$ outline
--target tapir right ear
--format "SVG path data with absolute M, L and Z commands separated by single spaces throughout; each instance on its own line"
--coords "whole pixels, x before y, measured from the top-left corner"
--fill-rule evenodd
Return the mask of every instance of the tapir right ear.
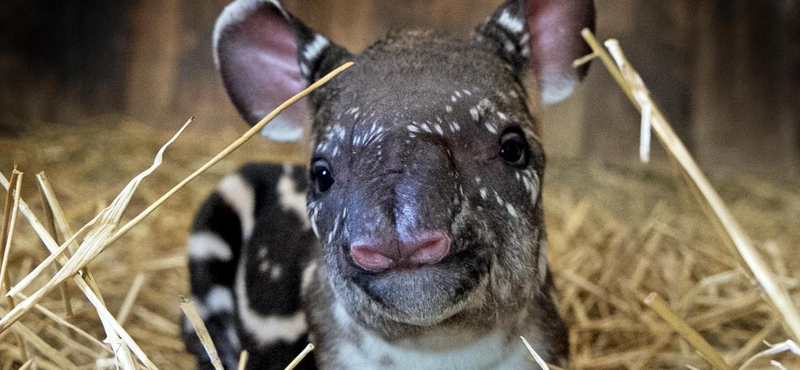
M 322 35 L 316 33 L 284 9 L 276 0 L 236 0 L 225 8 L 216 23 L 214 31 L 214 58 L 229 96 L 244 119 L 251 125 L 255 124 L 273 109 L 351 57 L 346 50 L 332 43 Z M 283 112 L 261 132 L 272 140 L 295 141 L 301 139 L 303 127 L 309 119 L 309 104 L 305 101 L 300 101 Z

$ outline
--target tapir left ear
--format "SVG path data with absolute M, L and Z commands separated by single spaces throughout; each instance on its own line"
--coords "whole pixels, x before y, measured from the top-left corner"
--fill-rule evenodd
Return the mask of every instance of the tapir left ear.
M 350 54 L 344 49 L 332 43 L 328 39 L 312 30 L 287 11 L 275 0 L 237 0 L 227 6 L 216 22 L 214 33 L 214 58 L 229 96 L 241 115 L 249 124 L 254 125 L 273 109 L 350 58 Z M 301 139 L 303 128 L 309 119 L 309 102 L 300 101 L 283 112 L 262 131 L 263 135 L 278 141 L 296 141 Z
M 580 31 L 584 28 L 594 29 L 595 11 L 593 0 L 506 0 L 489 19 L 476 30 L 476 37 L 491 44 L 499 55 L 521 74 L 530 68 L 538 78 L 543 104 L 551 104 L 561 101 L 570 96 L 587 71 L 588 64 L 575 69 L 572 65 L 574 60 L 589 53 L 590 49 L 580 35 Z

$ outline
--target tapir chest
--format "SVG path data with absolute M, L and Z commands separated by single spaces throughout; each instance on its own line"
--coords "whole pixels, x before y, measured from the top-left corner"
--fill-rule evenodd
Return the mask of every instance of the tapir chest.
M 453 330 L 443 333 L 421 335 L 411 339 L 388 341 L 378 334 L 360 325 L 349 316 L 343 306 L 336 302 L 330 302 L 330 310 L 312 320 L 317 323 L 311 326 L 322 329 L 313 333 L 320 345 L 320 368 L 328 370 L 360 369 L 405 370 L 411 369 L 426 370 L 456 369 L 463 370 L 487 370 L 491 369 L 508 370 L 531 369 L 535 368 L 533 360 L 519 337 L 519 333 L 511 333 L 508 329 L 498 328 L 478 335 L 470 331 Z M 539 328 L 532 327 L 523 333 L 534 347 L 541 347 L 542 342 Z M 546 348 L 535 348 L 542 353 L 546 353 Z M 320 325 L 320 319 L 324 319 L 327 325 Z
M 392 345 L 374 336 L 366 335 L 357 343 L 353 342 L 341 342 L 336 349 L 336 366 L 332 369 L 391 369 L 404 370 L 409 369 L 430 370 L 437 369 L 486 370 L 490 369 L 507 370 L 532 369 L 534 365 L 530 360 L 525 358 L 530 356 L 520 341 L 509 340 L 504 333 L 494 332 L 470 345 L 447 349 L 424 348 L 424 346 Z

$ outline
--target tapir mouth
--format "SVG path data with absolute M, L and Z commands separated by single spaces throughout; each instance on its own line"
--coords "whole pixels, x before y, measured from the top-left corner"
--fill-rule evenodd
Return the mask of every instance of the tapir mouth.
M 383 308 L 383 312 L 398 321 L 418 325 L 429 325 L 444 319 L 455 313 L 480 284 L 481 278 L 488 272 L 489 261 L 479 257 L 473 249 L 461 249 L 458 244 L 454 244 L 446 255 L 436 263 L 407 267 L 392 268 L 379 271 L 368 271 L 349 258 L 351 266 L 349 280 L 372 301 Z

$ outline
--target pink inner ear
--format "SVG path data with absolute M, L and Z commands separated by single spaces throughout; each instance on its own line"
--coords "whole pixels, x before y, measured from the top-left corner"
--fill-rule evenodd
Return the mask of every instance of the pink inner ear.
M 580 35 L 580 31 L 585 27 L 593 28 L 594 18 L 594 8 L 592 0 L 529 0 L 527 18 L 530 34 L 531 60 L 534 68 L 540 79 L 544 103 L 560 101 L 569 95 L 582 77 L 578 71 L 572 67 L 572 62 L 583 55 L 588 54 L 590 50 Z
M 220 70 L 225 85 L 232 99 L 240 112 L 250 124 L 254 124 L 279 105 L 303 89 L 306 83 L 300 72 L 297 54 L 297 45 L 294 33 L 284 15 L 272 3 L 261 3 L 257 9 L 252 9 L 242 17 L 233 17 L 232 24 L 224 25 L 217 48 Z M 299 140 L 307 115 L 306 102 L 302 101 L 290 107 L 265 128 L 264 134 L 272 139 L 288 141 Z

